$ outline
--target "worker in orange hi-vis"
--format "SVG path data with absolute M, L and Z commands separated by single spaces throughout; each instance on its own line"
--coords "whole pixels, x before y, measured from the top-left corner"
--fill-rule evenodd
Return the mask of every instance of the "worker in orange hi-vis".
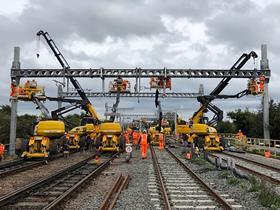
M 265 76 L 263 75 L 262 74 L 259 78 L 259 85 L 260 89 L 259 87 L 261 93 L 265 92 L 264 91 L 265 80 Z
M 243 134 L 241 130 L 240 129 L 236 135 L 236 138 L 240 141 L 243 137 L 244 134 Z
M 127 130 L 125 133 L 124 131 L 124 137 L 127 145 L 128 144 L 130 143 L 129 135 L 129 132 Z
M 3 159 L 4 160 L 5 146 L 5 145 L 1 143 L 0 146 L 0 163 Z
M 10 96 L 12 96 L 12 97 L 17 95 L 17 88 L 15 84 L 13 83 L 11 83 L 11 91 Z
M 77 145 L 79 141 L 79 137 L 78 134 L 76 134 L 74 135 L 74 139 L 75 145 L 77 142 Z
M 139 135 L 137 131 L 133 131 L 132 136 L 133 140 L 133 144 L 136 145 L 137 145 L 139 139 Z
M 141 146 L 141 153 L 142 159 L 148 158 L 147 157 L 148 141 L 147 131 L 145 129 L 142 134 L 140 136 L 139 142 Z
M 163 133 L 160 133 L 158 137 L 159 141 L 159 149 L 162 150 L 164 149 L 164 137 Z

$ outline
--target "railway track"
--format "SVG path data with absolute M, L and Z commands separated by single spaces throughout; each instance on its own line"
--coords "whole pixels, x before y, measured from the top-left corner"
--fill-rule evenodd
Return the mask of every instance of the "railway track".
M 40 160 L 34 161 L 35 160 L 30 161 L 22 159 L 20 159 L 8 162 L 0 165 L 0 177 L 2 178 L 16 173 L 25 171 L 36 167 L 41 166 L 47 163 L 47 161 L 52 161 L 63 157 L 63 154 L 57 154 L 59 155 L 55 155 L 49 158 L 44 160 Z M 73 152 L 69 154 L 74 154 L 74 152 Z
M 218 153 L 213 154 L 209 153 L 209 155 L 215 158 L 220 157 L 221 157 L 224 162 L 227 162 L 228 158 L 230 158 L 234 160 L 235 164 L 236 167 L 242 170 L 250 173 L 260 177 L 261 178 L 265 179 L 270 182 L 277 184 L 280 184 L 280 169 L 276 167 L 259 162 L 250 159 L 237 156 L 232 154 L 226 153 Z
M 40 166 L 46 163 L 45 161 L 25 161 L 22 159 L 20 159 L 20 160 L 8 162 L 4 164 L 0 165 L 0 177 L 2 178 L 6 176 L 14 174 L 18 172 L 24 171 L 32 168 Z
M 211 186 L 206 183 L 177 157 L 168 149 L 160 151 L 151 147 L 151 150 L 154 168 L 154 174 L 152 173 L 149 180 L 148 186 L 150 193 L 152 202 L 154 203 L 156 209 L 193 209 L 197 208 L 202 209 L 238 209 L 243 207 L 237 203 L 237 202 L 229 198 L 229 195 L 214 191 Z
M 118 198 L 122 190 L 127 187 L 129 179 L 129 177 L 128 175 L 124 176 L 125 175 L 120 174 L 116 180 L 112 187 L 105 198 L 100 207 L 99 210 L 111 210 L 113 209 Z
M 97 175 L 108 166 L 109 166 L 111 161 L 118 156 L 118 153 L 108 158 L 100 165 L 95 165 L 89 162 L 96 156 L 94 155 L 78 163 L 60 171 L 52 175 L 39 180 L 25 186 L 24 187 L 4 196 L 0 197 L 0 209 L 42 209 L 44 210 L 57 208 L 66 198 L 79 188 L 87 181 L 91 178 Z

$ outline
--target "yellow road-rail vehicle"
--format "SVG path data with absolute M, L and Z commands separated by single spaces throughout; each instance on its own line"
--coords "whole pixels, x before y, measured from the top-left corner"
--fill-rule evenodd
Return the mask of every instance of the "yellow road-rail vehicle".
M 44 87 L 36 84 L 38 83 L 34 80 L 30 81 L 28 80 L 23 84 L 16 86 L 11 83 L 11 98 L 23 101 L 31 101 L 37 105 L 37 109 L 41 111 L 42 115 L 41 119 L 34 124 L 33 134 L 29 138 L 27 142 L 23 139 L 17 139 L 16 146 L 17 144 L 17 154 L 24 158 L 47 158 L 54 154 L 58 153 L 60 151 L 61 143 L 61 138 L 65 133 L 65 125 L 60 116 L 66 113 L 71 110 L 80 106 L 80 101 L 72 99 L 63 99 L 48 97 L 45 94 Z M 56 101 L 60 100 L 64 102 L 71 103 L 71 105 L 60 108 L 51 112 L 46 108 L 42 102 L 43 101 L 47 100 Z
M 100 144 L 99 149 L 101 151 L 114 151 L 116 152 L 120 150 L 124 149 L 125 145 L 124 138 L 123 140 L 122 133 L 121 124 L 117 122 L 114 122 L 115 117 L 113 115 L 109 122 L 102 122 L 93 106 L 79 83 L 73 76 L 69 76 L 67 73 L 70 68 L 69 65 L 60 51 L 57 47 L 53 40 L 48 33 L 41 30 L 37 34 L 38 37 L 43 36 L 57 59 L 66 73 L 66 78 L 69 78 L 72 84 L 78 93 L 81 98 L 82 102 L 81 108 L 87 112 L 87 116 L 83 118 L 81 122 L 81 126 L 72 129 L 70 134 L 78 135 L 79 137 L 82 135 L 90 135 L 94 140 L 96 144 Z M 117 106 L 119 102 L 120 91 L 117 92 L 117 100 L 113 107 L 113 112 L 115 111 Z M 122 83 L 118 86 L 118 90 L 122 89 Z M 91 127 L 91 130 L 87 129 L 87 128 Z
M 259 78 L 253 78 L 249 79 L 247 89 L 238 93 L 234 95 L 219 95 L 222 91 L 228 84 L 232 77 L 227 77 L 223 78 L 216 88 L 208 95 L 200 96 L 196 99 L 201 103 L 199 108 L 193 115 L 189 120 L 189 122 L 182 121 L 178 121 L 176 128 L 177 134 L 181 135 L 186 140 L 190 143 L 194 143 L 201 147 L 205 150 L 216 151 L 220 151 L 224 150 L 223 146 L 221 145 L 221 141 L 214 126 L 215 126 L 217 122 L 223 119 L 223 111 L 213 104 L 211 102 L 215 99 L 239 98 L 246 95 L 250 94 L 255 95 L 263 93 L 264 75 Z M 247 62 L 251 58 L 257 58 L 257 54 L 253 51 L 248 54 L 244 53 L 236 62 L 231 68 L 231 70 L 238 70 L 242 68 Z M 203 115 L 209 110 L 214 113 L 214 117 L 210 121 Z M 259 85 L 260 87 L 258 88 L 254 85 Z

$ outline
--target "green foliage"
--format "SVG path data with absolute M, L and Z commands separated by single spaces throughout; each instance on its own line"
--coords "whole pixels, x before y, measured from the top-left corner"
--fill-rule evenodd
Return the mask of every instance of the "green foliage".
M 239 130 L 243 130 L 242 131 L 246 136 L 251 137 L 257 137 L 262 138 L 263 136 L 263 112 L 261 109 L 255 112 L 253 112 L 249 111 L 247 107 L 245 110 L 238 109 L 234 111 L 228 113 L 227 115 L 231 118 L 232 122 L 228 121 L 225 121 L 219 122 L 217 126 L 218 132 L 223 133 L 235 133 Z M 280 128 L 278 124 L 280 120 L 280 103 L 276 103 L 272 100 L 271 99 L 269 108 L 270 124 L 270 131 L 271 139 L 280 139 Z
M 229 121 L 222 121 L 220 122 L 219 122 L 217 126 L 217 130 L 221 133 L 234 133 L 236 132 L 236 128 L 234 123 L 232 123 Z
M 235 123 L 236 128 L 235 132 L 237 132 L 239 130 L 240 130 L 248 136 L 257 137 L 261 137 L 263 129 L 262 128 L 262 116 L 261 112 L 256 112 L 258 113 L 250 112 L 247 108 L 243 111 L 240 109 L 237 110 L 233 112 L 229 112 L 228 115 L 233 121 L 234 125 Z
M 33 133 L 34 127 L 34 123 L 37 117 L 34 115 L 30 115 L 26 114 L 17 117 L 17 137 L 20 138 L 27 138 Z
M 260 202 L 264 207 L 268 207 L 272 209 L 279 209 L 280 207 L 280 195 L 275 192 L 273 187 L 271 186 L 263 185 L 259 195 L 258 198 Z
M 220 178 L 226 178 L 230 177 L 231 174 L 227 171 L 222 171 L 219 175 Z
M 250 184 L 250 189 L 249 187 L 248 192 L 255 192 L 260 191 L 260 190 L 262 186 L 261 182 L 257 179 L 256 180 L 255 176 L 251 176 L 249 180 L 251 185 Z
M 234 177 L 231 177 L 227 179 L 227 183 L 230 185 L 236 186 L 237 185 L 240 183 L 240 180 Z
M 6 105 L 2 105 L 4 106 L 0 106 L 0 138 L 0 142 L 6 144 L 7 144 L 9 140 L 10 124 L 10 115 L 11 111 L 10 106 Z
M 10 119 L 11 109 L 9 105 L 2 105 L 4 106 L 0 106 L 0 142 L 6 144 L 10 143 L 9 142 L 10 126 Z M 37 117 L 38 116 L 25 114 L 17 117 L 17 137 L 20 138 L 28 138 L 29 135 L 33 133 L 33 124 Z M 71 114 L 73 115 L 68 115 L 64 118 L 71 123 L 71 128 L 75 127 L 80 125 L 81 115 L 77 114 Z
M 65 120 L 71 124 L 68 126 L 66 126 L 71 128 L 79 126 L 81 121 L 81 115 L 77 114 L 70 114 L 72 115 L 68 115 L 64 117 Z
M 279 124 L 280 120 L 280 103 L 274 103 L 273 99 L 272 101 L 271 99 L 269 111 L 270 131 L 271 139 L 280 139 L 280 128 Z

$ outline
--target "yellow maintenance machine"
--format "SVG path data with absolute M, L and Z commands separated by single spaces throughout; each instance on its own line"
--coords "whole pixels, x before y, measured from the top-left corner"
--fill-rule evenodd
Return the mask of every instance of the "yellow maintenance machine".
M 120 123 L 114 122 L 114 118 L 108 122 L 101 122 L 101 121 L 96 111 L 86 95 L 84 91 L 77 80 L 72 76 L 67 75 L 68 70 L 71 68 L 60 51 L 55 44 L 53 40 L 48 33 L 43 31 L 39 31 L 36 36 L 43 36 L 55 55 L 62 67 L 66 73 L 66 77 L 69 78 L 72 84 L 78 93 L 82 100 L 82 109 L 86 111 L 88 116 L 82 119 L 81 126 L 72 129 L 70 134 L 76 135 L 79 137 L 82 135 L 90 135 L 92 139 L 96 141 L 95 143 L 100 145 L 98 150 L 105 151 L 119 151 L 120 149 L 124 149 L 125 145 L 124 144 L 124 140 L 122 137 L 122 131 Z M 117 105 L 119 100 L 120 91 L 117 91 Z M 120 83 L 120 85 L 122 88 L 123 83 Z M 76 146 L 78 143 L 79 139 L 77 139 Z M 116 109 L 115 105 L 113 108 Z
M 79 107 L 81 102 L 79 100 L 69 99 L 62 99 L 47 97 L 45 94 L 43 86 L 39 86 L 35 80 L 29 81 L 27 80 L 24 85 L 14 86 L 12 83 L 11 88 L 11 97 L 20 100 L 27 101 L 31 101 L 37 105 L 37 109 L 40 109 L 43 117 L 40 121 L 38 121 L 34 127 L 33 134 L 28 138 L 26 146 L 23 138 L 22 140 L 18 139 L 17 145 L 19 145 L 19 149 L 18 153 L 24 158 L 46 158 L 53 154 L 57 154 L 60 150 L 61 142 L 61 138 L 65 133 L 65 126 L 64 122 L 60 119 L 60 115 L 67 113 L 67 112 Z M 64 102 L 71 103 L 71 105 L 60 108 L 51 112 L 46 108 L 42 102 L 43 101 L 47 100 L 56 101 L 60 100 Z
M 197 111 L 193 115 L 190 119 L 188 123 L 184 121 L 178 123 L 176 127 L 177 133 L 181 135 L 186 138 L 189 143 L 195 143 L 199 146 L 201 146 L 206 150 L 222 151 L 225 148 L 221 145 L 221 141 L 217 133 L 217 131 L 214 127 L 218 121 L 222 120 L 223 116 L 223 111 L 210 102 L 215 99 L 239 98 L 245 95 L 250 94 L 261 93 L 261 90 L 257 92 L 254 85 L 254 91 L 251 84 L 256 80 L 253 78 L 249 80 L 249 84 L 247 89 L 235 95 L 219 95 L 222 91 L 228 84 L 231 78 L 232 77 L 225 77 L 211 93 L 207 96 L 201 96 L 197 98 L 201 105 Z M 242 68 L 251 57 L 257 58 L 257 54 L 253 51 L 248 54 L 244 53 L 237 61 L 232 67 L 231 70 L 238 70 Z M 210 121 L 203 115 L 209 110 L 214 113 L 214 117 Z M 264 81 L 262 78 L 260 81 Z
M 162 119 L 162 122 L 160 127 L 159 128 L 159 124 L 155 125 L 156 126 L 151 126 L 148 130 L 148 132 L 151 138 L 151 143 L 154 145 L 158 145 L 159 143 L 159 135 L 162 134 L 165 136 L 167 135 L 171 135 L 171 127 L 169 126 L 169 122 L 166 120 Z
M 49 112 L 42 103 L 41 101 L 44 101 L 48 98 L 45 96 L 44 87 L 42 86 L 38 86 L 36 80 L 29 81 L 28 79 L 23 85 L 21 84 L 17 86 L 11 83 L 11 92 L 10 96 L 19 100 L 26 101 L 33 101 L 38 107 L 40 109 L 45 120 L 40 120 L 34 128 L 33 135 L 29 138 L 27 143 L 26 150 L 20 152 L 23 152 L 21 156 L 25 158 L 47 158 L 50 154 L 59 152 L 59 139 L 65 132 L 65 127 L 64 122 L 56 120 L 52 120 Z M 23 142 L 18 142 L 18 144 L 26 144 Z
M 64 122 L 60 121 L 52 120 L 47 120 L 45 121 L 39 121 L 39 122 L 35 127 L 34 131 L 34 135 L 29 138 L 27 147 L 27 151 L 26 151 L 22 153 L 22 157 L 27 158 L 48 158 L 50 155 L 55 154 L 59 152 L 60 141 L 60 137 L 64 135 L 65 131 L 65 127 Z
M 154 126 L 152 126 L 148 129 L 148 133 L 150 136 L 151 140 L 151 144 L 155 146 L 158 146 L 159 144 L 159 138 L 160 130 L 159 132 L 158 128 L 159 130 L 158 125 Z M 161 132 L 163 132 L 163 130 L 161 127 Z

